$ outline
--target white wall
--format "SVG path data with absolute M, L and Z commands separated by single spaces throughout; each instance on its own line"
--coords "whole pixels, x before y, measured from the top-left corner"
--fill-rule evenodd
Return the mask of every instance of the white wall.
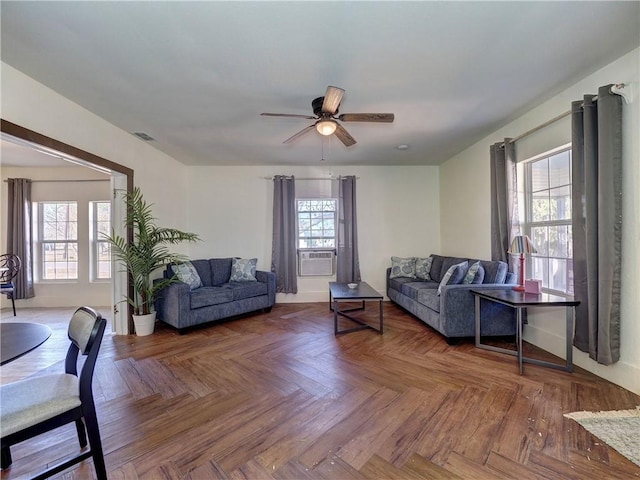
M 29 168 L 3 167 L 1 171 L 2 182 L 1 187 L 1 198 L 6 200 L 8 187 L 4 180 L 8 178 L 28 178 L 32 179 L 32 201 L 76 201 L 78 205 L 78 226 L 79 264 L 78 279 L 52 282 L 36 281 L 34 288 L 36 296 L 30 299 L 19 300 L 17 307 L 50 307 L 87 305 L 98 306 L 109 305 L 111 300 L 110 282 L 91 282 L 89 268 L 89 201 L 108 201 L 110 197 L 110 188 L 109 177 L 93 170 L 81 167 L 49 168 Z M 7 225 L 7 209 L 2 207 L 0 214 L 1 225 Z M 2 308 L 10 308 L 11 303 L 3 294 L 0 298 Z M 6 235 L 2 235 L 0 251 L 5 251 Z M 102 180 L 100 182 L 69 182 L 69 180 L 91 180 Z M 34 263 L 34 270 L 38 270 Z M 63 180 L 53 182 L 50 180 Z
M 589 359 L 588 355 L 574 348 L 574 363 L 640 395 L 640 313 L 640 209 L 640 154 L 639 150 L 640 122 L 639 61 L 640 49 L 636 49 L 495 132 L 445 163 L 440 169 L 441 225 L 442 254 L 459 254 L 463 252 L 469 257 L 490 258 L 489 146 L 508 137 L 515 137 L 570 109 L 571 101 L 580 100 L 585 93 L 597 93 L 597 87 L 611 83 L 626 83 L 632 102 L 624 107 L 623 118 L 624 137 L 623 150 L 623 206 L 621 340 L 621 360 L 612 366 L 604 366 Z M 564 309 L 552 312 L 539 309 L 530 315 L 525 334 L 525 339 L 555 354 L 564 358 Z
M 5 63 L 1 62 L 1 78 L 2 118 L 16 124 L 134 170 L 134 181 L 142 190 L 147 200 L 155 205 L 154 213 L 159 219 L 159 224 L 185 229 L 186 198 L 181 193 L 186 189 L 186 175 L 187 167 L 153 147 L 153 142 L 145 143 L 130 133 L 120 129 Z M 181 192 L 175 195 L 171 192 Z
M 272 181 L 265 178 L 278 174 L 293 174 L 297 177 L 328 178 L 329 175 L 357 175 L 357 194 L 359 249 L 362 279 L 382 293 L 386 291 L 385 274 L 392 255 L 405 256 L 424 256 L 440 251 L 438 167 L 326 167 L 322 166 L 288 167 L 193 167 L 188 172 L 188 224 L 190 229 L 202 236 L 203 241 L 190 248 L 191 258 L 225 257 L 230 256 L 257 257 L 259 269 L 270 270 L 271 261 L 273 186 Z M 298 280 L 298 294 L 278 295 L 277 302 L 293 302 L 328 301 L 327 283 L 332 277 L 306 277 Z
M 134 169 L 134 183 L 141 188 L 147 201 L 154 204 L 154 212 L 159 224 L 186 230 L 186 197 L 183 193 L 186 189 L 186 175 L 187 167 L 131 134 L 118 128 L 3 62 L 1 66 L 1 78 L 2 118 L 13 123 L 124 166 Z M 70 306 L 86 303 L 90 304 L 90 293 L 86 291 L 78 296 L 71 286 L 66 298 L 72 299 Z M 5 237 L 6 220 L 0 227 L 0 237 Z M 2 202 L 6 201 L 6 190 L 2 191 Z M 26 301 L 17 299 L 17 308 Z M 40 300 L 30 300 L 30 305 Z

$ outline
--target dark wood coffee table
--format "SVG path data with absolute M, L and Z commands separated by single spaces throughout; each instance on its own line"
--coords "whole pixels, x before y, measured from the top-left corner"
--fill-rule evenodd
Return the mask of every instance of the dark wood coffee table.
M 330 309 L 334 314 L 334 333 L 335 335 L 353 332 L 365 329 L 372 329 L 382 334 L 383 332 L 383 296 L 365 282 L 359 282 L 356 288 L 352 289 L 345 283 L 329 282 L 329 305 Z M 349 314 L 351 312 L 360 311 L 365 310 L 365 301 L 379 301 L 379 329 Z M 344 317 L 358 324 L 358 326 L 352 328 L 341 330 L 338 329 L 338 316 Z M 350 308 L 342 310 L 338 307 L 340 302 L 355 302 L 362 302 L 361 307 Z

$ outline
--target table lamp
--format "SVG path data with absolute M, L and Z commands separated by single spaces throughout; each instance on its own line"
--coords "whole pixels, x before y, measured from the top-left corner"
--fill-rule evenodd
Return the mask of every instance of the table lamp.
M 524 292 L 525 290 L 524 283 L 525 259 L 524 255 L 526 254 L 537 253 L 537 252 L 530 239 L 527 235 L 519 235 L 514 237 L 507 253 L 512 254 L 520 254 L 519 286 L 512 288 L 517 291 Z

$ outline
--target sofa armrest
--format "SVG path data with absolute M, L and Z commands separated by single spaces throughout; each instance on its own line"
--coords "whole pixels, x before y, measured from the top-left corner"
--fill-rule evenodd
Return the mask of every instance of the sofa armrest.
M 512 289 L 514 284 L 459 284 L 443 286 L 441 290 L 440 309 L 440 322 L 443 327 L 452 331 L 444 333 L 448 336 L 457 336 L 456 327 L 463 328 L 470 321 L 475 321 L 475 297 L 470 290 L 487 290 Z M 483 323 L 482 329 L 483 333 L 491 334 L 490 321 L 501 323 L 513 321 L 515 327 L 516 311 L 507 306 L 492 302 L 481 302 L 481 315 Z
M 160 291 L 157 298 L 156 309 L 158 318 L 167 323 L 177 328 L 182 328 L 190 314 L 191 307 L 190 296 L 191 291 L 189 285 L 179 281 L 175 281 Z
M 256 270 L 256 278 L 259 282 L 267 284 L 269 301 L 270 306 L 275 304 L 276 286 L 276 276 L 274 272 Z
M 390 279 L 391 269 L 389 266 L 386 271 L 386 291 L 387 295 L 388 295 L 390 284 L 389 285 Z

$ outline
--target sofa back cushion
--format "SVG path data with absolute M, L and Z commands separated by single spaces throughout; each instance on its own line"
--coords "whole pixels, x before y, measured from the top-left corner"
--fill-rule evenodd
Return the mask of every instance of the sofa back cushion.
M 200 259 L 201 260 L 191 260 L 191 263 L 195 268 L 201 280 L 203 286 L 211 286 L 211 269 L 208 260 L 204 260 Z
M 508 264 L 504 262 L 500 261 L 480 261 L 485 271 L 483 283 L 488 284 L 492 283 L 501 284 L 505 283 L 505 280 L 507 276 L 508 268 Z
M 464 258 L 452 257 L 436 255 L 432 255 L 433 259 L 432 261 L 430 274 L 431 280 L 439 283 L 442 279 L 451 266 L 459 264 L 468 260 L 469 259 Z
M 507 277 L 508 266 L 505 262 L 497 261 L 479 260 L 481 264 L 485 272 L 484 278 L 482 283 L 487 284 L 504 284 Z M 478 260 L 473 259 L 432 255 L 433 259 L 432 262 L 430 275 L 432 280 L 436 282 L 440 282 L 447 271 L 451 266 L 468 260 L 470 266 Z
M 232 258 L 213 258 L 209 260 L 211 272 L 211 285 L 215 286 L 219 286 L 229 282 L 230 276 L 231 276 Z

